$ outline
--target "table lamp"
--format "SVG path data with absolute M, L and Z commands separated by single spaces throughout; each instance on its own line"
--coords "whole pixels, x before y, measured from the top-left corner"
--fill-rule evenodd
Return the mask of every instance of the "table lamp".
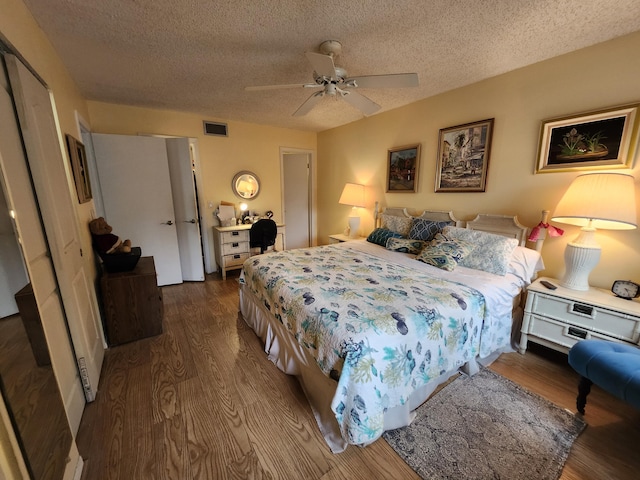
M 364 207 L 364 185 L 351 183 L 346 183 L 339 200 L 339 204 L 350 205 L 352 206 L 351 214 L 349 217 L 349 237 L 353 238 L 357 237 L 360 224 L 360 218 L 357 211 L 357 208 Z
M 589 289 L 588 276 L 600 260 L 601 248 L 595 237 L 596 229 L 626 230 L 637 228 L 636 207 L 634 177 L 628 174 L 608 173 L 582 174 L 575 178 L 558 204 L 552 217 L 552 221 L 582 226 L 580 234 L 572 241 L 568 243 L 565 252 L 565 273 L 560 284 L 569 289 L 585 291 Z

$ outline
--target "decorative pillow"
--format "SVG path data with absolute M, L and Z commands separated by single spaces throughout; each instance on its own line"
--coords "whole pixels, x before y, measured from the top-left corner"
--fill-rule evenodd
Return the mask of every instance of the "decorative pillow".
M 443 235 L 448 239 L 456 239 L 465 241 L 474 245 L 474 249 L 459 264 L 462 266 L 504 276 L 507 272 L 507 268 L 513 252 L 518 243 L 517 239 L 481 231 L 448 226 L 443 229 Z
M 417 254 L 424 248 L 425 244 L 423 241 L 403 238 L 392 238 L 387 239 L 386 246 L 387 250 L 413 254 Z
M 429 264 L 448 271 L 452 271 L 458 264 L 467 255 L 473 250 L 474 246 L 471 244 L 462 240 L 454 239 L 447 239 L 443 234 L 437 233 L 432 241 L 416 256 L 416 260 Z
M 389 238 L 402 238 L 402 235 L 385 228 L 378 228 L 371 232 L 367 239 L 367 241 L 381 246 L 386 247 L 386 243 Z
M 381 227 L 399 233 L 404 237 L 408 236 L 412 223 L 412 218 L 381 214 Z
M 409 233 L 409 238 L 412 239 L 422 240 L 426 242 L 430 242 L 434 238 L 436 234 L 441 232 L 443 228 L 452 224 L 452 222 L 438 222 L 421 218 L 414 218 Z

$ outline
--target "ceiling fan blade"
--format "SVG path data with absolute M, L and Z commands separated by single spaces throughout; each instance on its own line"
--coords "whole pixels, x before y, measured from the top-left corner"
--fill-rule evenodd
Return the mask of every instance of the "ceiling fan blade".
M 361 110 L 363 114 L 367 116 L 373 114 L 378 111 L 382 107 L 368 98 L 354 91 L 349 91 L 339 90 L 341 95 L 343 99 L 353 106 Z
M 317 53 L 313 52 L 306 52 L 307 57 L 317 75 L 324 77 L 330 78 L 337 79 L 334 62 L 331 56 Z
M 362 88 L 389 88 L 412 87 L 417 87 L 419 82 L 417 73 L 406 73 L 402 74 L 373 75 L 367 76 L 353 77 L 346 79 L 347 85 L 352 86 L 351 84 L 355 81 L 355 86 Z
M 313 83 L 315 84 L 287 84 L 279 85 L 257 86 L 249 86 L 245 87 L 245 91 L 258 91 L 269 90 L 282 89 L 305 88 L 322 88 L 324 85 L 320 85 Z
M 313 94 L 293 113 L 293 116 L 304 116 L 321 100 L 324 95 L 324 91 L 320 91 Z

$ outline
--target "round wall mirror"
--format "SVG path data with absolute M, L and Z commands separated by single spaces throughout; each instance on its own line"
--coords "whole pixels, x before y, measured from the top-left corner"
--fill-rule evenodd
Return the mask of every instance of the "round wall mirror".
M 253 199 L 259 194 L 260 188 L 259 178 L 254 173 L 247 171 L 240 171 L 234 177 L 232 183 L 232 189 L 237 196 L 244 199 Z

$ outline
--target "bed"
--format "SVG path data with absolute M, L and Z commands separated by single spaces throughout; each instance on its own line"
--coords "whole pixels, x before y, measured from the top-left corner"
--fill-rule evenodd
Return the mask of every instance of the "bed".
M 378 439 L 384 431 L 411 424 L 416 408 L 425 401 L 437 386 L 461 370 L 471 375 L 477 371 L 479 362 L 490 362 L 502 352 L 515 349 L 512 334 L 521 318 L 520 293 L 543 267 L 539 252 L 524 248 L 528 229 L 519 224 L 516 217 L 479 215 L 465 227 L 451 212 L 426 211 L 419 215 L 410 215 L 406 209 L 386 209 L 376 220 L 376 228 L 366 240 L 272 253 L 252 257 L 244 263 L 240 278 L 240 309 L 243 317 L 264 343 L 268 358 L 282 371 L 297 377 L 308 399 L 321 432 L 333 453 L 344 451 L 350 444 L 364 446 Z

